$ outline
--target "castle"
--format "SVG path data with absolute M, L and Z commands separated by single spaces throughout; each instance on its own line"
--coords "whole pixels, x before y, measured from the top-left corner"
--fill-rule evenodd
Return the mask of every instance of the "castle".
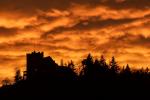
M 35 52 L 35 51 L 31 53 L 26 55 L 26 71 L 24 73 L 24 77 L 26 77 L 26 79 L 32 79 L 36 77 L 37 77 L 41 76 L 40 77 L 45 75 L 45 76 L 51 73 L 53 73 L 51 72 L 55 70 L 54 69 L 58 66 L 55 62 L 50 56 L 46 57 L 44 57 L 44 53 L 42 52 Z
M 35 79 L 37 78 L 38 80 L 46 78 L 45 79 L 49 78 L 48 79 L 50 78 L 53 79 L 71 79 L 73 77 L 74 73 L 72 69 L 66 66 L 67 67 L 63 66 L 60 66 L 57 64 L 55 62 L 50 56 L 46 57 L 44 57 L 44 53 L 42 52 L 34 52 L 36 51 L 33 52 L 26 55 L 26 71 L 24 71 L 24 79 L 30 80 Z

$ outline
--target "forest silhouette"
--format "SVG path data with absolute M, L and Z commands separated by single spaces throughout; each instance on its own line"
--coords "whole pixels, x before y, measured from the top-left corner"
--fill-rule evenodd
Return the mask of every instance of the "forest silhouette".
M 133 70 L 128 64 L 125 67 L 121 68 L 118 64 L 114 56 L 109 63 L 107 63 L 105 57 L 103 56 L 99 57 L 101 58 L 94 59 L 92 55 L 90 54 L 84 59 L 82 60 L 81 65 L 81 70 L 79 74 L 78 75 L 75 71 L 75 65 L 73 61 L 71 61 L 67 64 L 63 64 L 63 60 L 59 66 L 50 56 L 46 57 L 44 57 L 44 53 L 42 52 L 35 52 L 35 51 L 31 53 L 26 55 L 27 60 L 26 69 L 23 73 L 24 73 L 22 77 L 20 69 L 16 69 L 16 73 L 14 77 L 14 82 L 15 83 L 11 84 L 9 79 L 6 79 L 2 81 L 3 86 L 0 89 L 0 97 L 50 97 L 48 98 L 55 97 L 55 98 L 62 97 L 75 97 L 73 98 L 80 97 L 100 97 L 100 99 L 103 95 L 105 98 L 110 97 L 116 97 L 123 96 L 124 98 L 128 96 L 136 96 L 136 97 L 145 95 L 148 96 L 148 94 L 147 89 L 149 92 L 150 88 L 150 75 L 149 68 L 142 68 L 137 70 Z

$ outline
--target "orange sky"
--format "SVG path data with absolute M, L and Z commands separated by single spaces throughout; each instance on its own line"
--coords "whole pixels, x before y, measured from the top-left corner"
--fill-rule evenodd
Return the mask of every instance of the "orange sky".
M 126 65 L 127 63 L 131 66 L 135 68 L 147 67 L 150 66 L 150 4 L 149 0 L 0 0 L 0 80 L 6 77 L 13 77 L 15 68 L 18 67 L 22 69 L 25 67 L 25 54 L 30 52 L 34 50 L 44 51 L 46 56 L 51 55 L 58 63 L 62 58 L 66 61 L 73 59 L 77 63 L 89 53 L 92 53 L 94 57 L 99 57 L 102 53 L 109 61 L 112 56 L 115 56 L 120 66 Z

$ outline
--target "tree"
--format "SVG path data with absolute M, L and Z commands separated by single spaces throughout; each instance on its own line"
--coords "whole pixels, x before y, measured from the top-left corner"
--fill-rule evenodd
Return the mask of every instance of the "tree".
M 148 74 L 149 73 L 149 69 L 148 66 L 145 70 L 145 73 Z
M 108 70 L 109 69 L 105 59 L 103 55 L 102 55 L 100 59 L 100 65 L 103 71 L 103 72 L 107 72 Z
M 131 70 L 128 64 L 127 64 L 125 69 L 124 69 L 122 73 L 123 73 L 123 74 L 126 78 L 130 78 L 132 73 L 131 74 Z
M 6 78 L 7 79 L 2 80 L 2 86 L 6 86 L 11 85 L 11 83 L 10 79 Z
M 89 54 L 86 59 L 83 60 L 82 63 L 83 68 L 82 73 L 85 77 L 86 76 L 91 76 L 91 75 L 93 72 L 93 63 L 94 65 L 93 56 L 92 58 L 91 54 Z M 85 74 L 83 74 L 83 73 L 84 73 Z
M 115 57 L 112 57 L 112 60 L 110 62 L 110 71 L 113 73 L 118 73 L 119 71 L 119 67 L 116 61 L 115 62 Z
M 101 74 L 102 70 L 100 69 L 102 69 L 100 65 L 100 61 L 97 59 L 96 59 L 93 65 L 93 74 L 95 74 L 94 78 L 95 77 L 97 77 Z
M 19 69 L 16 69 L 15 80 L 16 83 L 20 81 L 22 79 L 21 72 Z
M 131 72 L 131 70 L 128 64 L 127 63 L 125 70 L 125 72 Z
M 100 59 L 100 62 L 101 66 L 105 66 L 106 65 L 106 61 L 103 55 L 102 55 Z
M 86 59 L 85 58 L 82 62 L 82 65 L 89 69 L 92 67 L 93 63 L 93 56 L 92 58 L 91 54 L 89 54 Z
M 94 63 L 95 68 L 96 67 L 100 67 L 100 62 L 97 58 Z
M 73 70 L 75 70 L 74 66 L 75 67 L 74 61 L 73 63 L 72 59 L 68 64 L 68 67 L 72 69 Z

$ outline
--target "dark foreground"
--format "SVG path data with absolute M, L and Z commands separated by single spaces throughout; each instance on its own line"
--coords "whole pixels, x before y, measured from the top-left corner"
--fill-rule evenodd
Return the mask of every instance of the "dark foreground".
M 104 81 L 64 81 L 40 82 L 35 82 L 35 81 L 31 83 L 31 81 L 26 81 L 18 83 L 12 86 L 2 87 L 0 90 L 0 97 L 3 98 L 21 98 L 23 99 L 28 98 L 26 99 L 33 98 L 46 98 L 54 100 L 61 99 L 66 99 L 70 100 L 75 99 L 73 100 L 87 99 L 95 100 L 96 99 L 101 100 L 99 99 L 104 99 L 117 100 L 129 100 L 132 98 L 133 100 L 141 98 L 143 100 L 146 98 L 150 97 L 150 82 L 138 81 L 132 81 L 110 80 Z

